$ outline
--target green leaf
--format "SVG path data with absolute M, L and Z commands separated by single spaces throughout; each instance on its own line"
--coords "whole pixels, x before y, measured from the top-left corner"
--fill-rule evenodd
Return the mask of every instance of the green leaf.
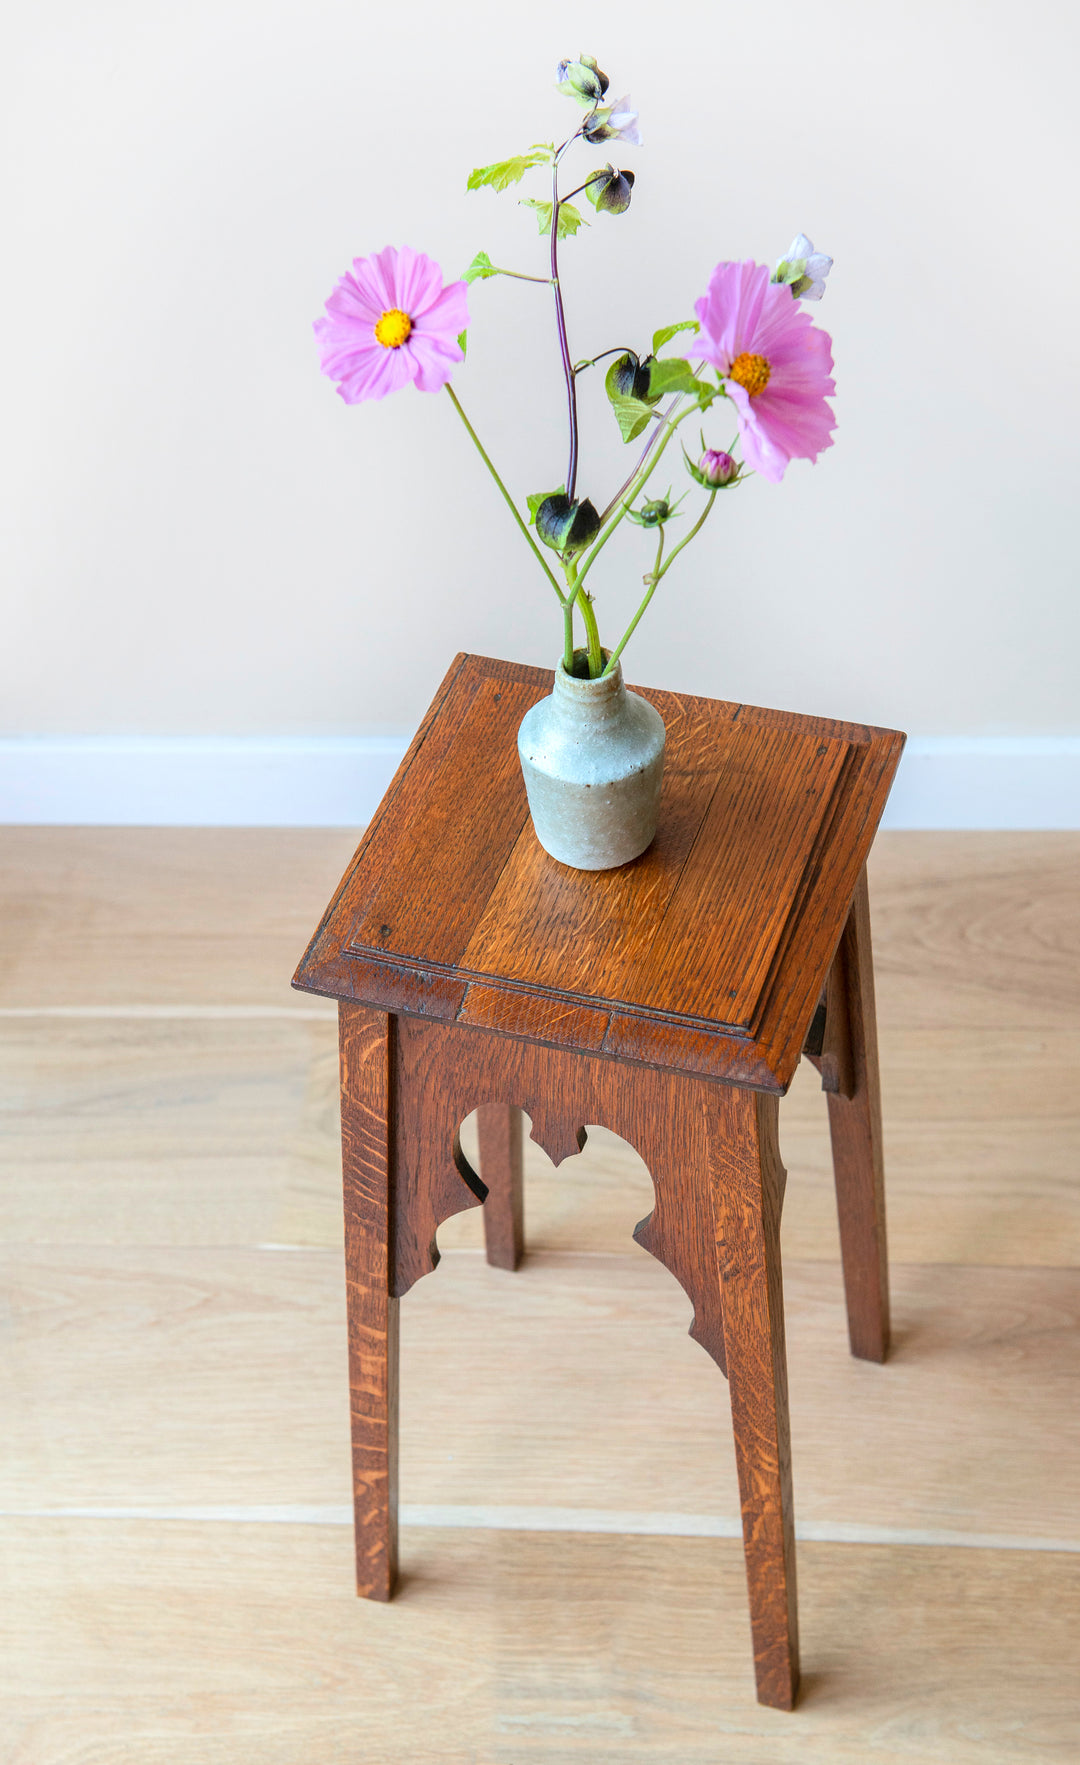
M 468 285 L 478 279 L 488 279 L 501 273 L 492 263 L 486 252 L 480 251 L 476 255 L 464 273 L 462 278 Z
M 463 330 L 457 337 L 458 346 L 462 350 L 463 356 L 467 354 L 467 330 Z
M 575 234 L 582 224 L 587 224 L 578 210 L 571 203 L 560 203 L 557 236 L 560 241 Z M 520 205 L 529 207 L 537 213 L 539 233 L 543 235 L 550 231 L 552 207 L 552 201 L 532 198 L 520 199 Z
M 557 490 L 540 493 L 534 493 L 527 496 L 527 502 L 529 513 L 529 525 L 534 524 L 538 508 L 550 498 L 558 496 L 565 496 L 565 485 L 560 485 Z
M 535 143 L 526 153 L 473 170 L 467 180 L 467 190 L 471 191 L 487 186 L 494 188 L 497 192 L 502 192 L 512 184 L 519 182 L 528 171 L 542 164 L 551 163 L 554 156 L 554 143 Z
M 676 335 L 684 331 L 696 333 L 700 330 L 700 325 L 696 318 L 679 322 L 656 331 L 653 336 L 652 345 L 652 354 L 657 355 L 662 347 Z
M 624 442 L 628 442 L 636 438 L 645 429 L 652 415 L 652 406 L 636 398 L 614 394 L 609 397 Z
M 670 358 L 663 360 L 654 360 L 650 365 L 649 396 L 662 396 L 674 392 L 707 395 L 707 402 L 711 403 L 716 394 L 716 388 L 709 383 L 696 377 L 689 362 L 680 358 Z

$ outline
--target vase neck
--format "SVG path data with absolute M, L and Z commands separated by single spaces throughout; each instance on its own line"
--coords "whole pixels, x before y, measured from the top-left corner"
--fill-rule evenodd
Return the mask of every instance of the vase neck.
M 568 674 L 560 660 L 555 673 L 553 696 L 562 713 L 583 728 L 599 726 L 620 715 L 626 703 L 626 692 L 620 662 L 610 674 L 594 679 L 584 679 Z

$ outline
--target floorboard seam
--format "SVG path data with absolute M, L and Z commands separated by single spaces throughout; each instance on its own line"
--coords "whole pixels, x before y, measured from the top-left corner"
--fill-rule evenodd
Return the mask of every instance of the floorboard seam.
M 668 1512 L 525 1506 L 404 1504 L 399 1513 L 403 1525 L 429 1528 L 530 1531 L 737 1539 L 743 1536 L 739 1517 Z M 66 1506 L 0 1508 L 0 1519 L 76 1519 L 93 1520 L 345 1526 L 352 1524 L 352 1509 L 344 1505 L 190 1505 Z M 928 1528 L 905 1528 L 823 1520 L 796 1522 L 796 1537 L 805 1542 L 935 1548 L 964 1548 L 1080 1554 L 1080 1540 Z

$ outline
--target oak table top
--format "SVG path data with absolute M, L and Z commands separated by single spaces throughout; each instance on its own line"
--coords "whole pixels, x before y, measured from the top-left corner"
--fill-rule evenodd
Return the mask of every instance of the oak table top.
M 639 687 L 666 720 L 667 745 L 659 830 L 652 847 L 630 864 L 605 872 L 578 872 L 549 857 L 533 834 L 516 748 L 516 730 L 525 711 L 551 689 L 551 672 L 463 653 L 455 659 L 363 839 L 296 973 L 295 987 L 401 1013 L 480 1027 L 521 1038 L 782 1094 L 791 1081 L 902 751 L 904 736 L 890 730 Z

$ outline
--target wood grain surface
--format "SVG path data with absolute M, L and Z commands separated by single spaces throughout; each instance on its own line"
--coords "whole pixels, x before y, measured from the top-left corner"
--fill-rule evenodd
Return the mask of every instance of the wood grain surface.
M 779 1156 L 776 1099 L 741 1090 L 722 1091 L 720 1117 L 708 1139 L 736 1458 L 738 1470 L 758 1698 L 762 1703 L 785 1710 L 794 1708 L 800 1677 L 789 1405 L 780 1245 L 780 1224 L 785 1175 Z
M 638 1148 L 654 1181 L 656 1205 L 634 1234 L 677 1278 L 693 1304 L 691 1333 L 732 1377 L 731 1395 L 759 1701 L 790 1711 L 799 1686 L 794 1525 L 780 1243 L 784 1174 L 778 1153 L 776 1100 L 793 1077 L 830 964 L 827 1004 L 841 1014 L 851 1094 L 833 1123 L 841 1233 L 855 1352 L 883 1360 L 889 1331 L 880 1119 L 865 862 L 904 740 L 899 734 L 660 693 L 648 696 L 673 726 L 659 819 L 670 828 L 643 863 L 604 873 L 579 873 L 539 853 L 515 749 L 518 724 L 548 682 L 537 671 L 465 656 L 458 657 L 296 973 L 297 988 L 334 994 L 341 1001 L 344 1145 L 358 1591 L 387 1600 L 395 1587 L 396 1503 L 385 1463 L 396 1458 L 397 1340 L 383 1313 L 438 1262 L 437 1226 L 488 1192 L 462 1152 L 458 1124 L 479 1104 L 495 1184 L 496 1255 L 512 1267 L 519 1261 L 520 1151 L 508 1142 L 525 1109 L 535 1138 L 557 1164 L 583 1147 L 586 1121 L 598 1119 Z M 351 1075 L 374 1061 L 380 1083 Z M 371 1294 L 385 1278 L 377 1320 Z M 346 1053 L 363 1036 L 364 1060 Z M 727 1081 L 712 1096 L 704 1078 Z
M 801 1562 L 808 1668 L 796 1718 L 755 1705 L 745 1643 L 745 1593 L 739 1544 L 720 1540 L 404 1529 L 402 1599 L 387 1607 L 351 1598 L 349 1538 L 344 1528 L 137 1522 L 0 1520 L 0 1546 L 9 1596 L 0 1613 L 0 1640 L 10 1685 L 0 1710 L 0 1753 L 18 1765 L 226 1765 L 253 1758 L 271 1765 L 408 1760 L 419 1765 L 613 1765 L 660 1760 L 690 1765 L 1057 1765 L 1076 1756 L 1075 1638 L 1080 1622 L 1080 1559 L 1017 1552 L 805 1545 Z
M 483 1215 L 487 1260 L 494 1266 L 513 1271 L 519 1266 L 524 1252 L 524 1181 L 523 1158 L 525 1129 L 524 1112 L 512 1105 L 483 1105 L 476 1113 L 476 1168 L 487 1189 Z
M 558 864 L 540 850 L 531 827 L 516 751 L 516 730 L 526 710 L 551 686 L 547 673 L 485 658 L 461 655 L 449 671 L 410 760 L 400 771 L 297 970 L 296 987 L 408 1013 L 470 1023 L 779 1092 L 789 1083 L 900 755 L 904 738 L 892 731 L 641 689 L 669 726 L 659 836 L 648 854 L 615 872 L 583 873 Z
M 827 994 L 825 1079 L 838 1208 L 838 1219 L 852 1354 L 879 1363 L 886 1359 L 890 1336 L 889 1294 L 882 1116 L 871 931 L 867 880 L 864 872 L 857 885 L 845 929 L 830 972 Z M 839 1035 L 830 1035 L 829 1014 L 840 1018 Z
M 351 1497 L 343 1253 L 133 1246 L 15 1248 L 0 1259 L 7 1315 L 0 1464 L 0 1505 L 338 1504 L 343 1516 Z M 713 1364 L 689 1336 L 690 1301 L 655 1259 L 633 1248 L 628 1256 L 528 1255 L 512 1281 L 477 1254 L 446 1254 L 436 1277 L 419 1282 L 402 1305 L 401 1499 L 406 1503 L 528 1505 L 739 1516 L 739 1501 L 727 1391 Z M 1072 1270 L 893 1265 L 896 1342 L 884 1371 L 848 1355 L 840 1264 L 784 1261 L 796 1520 L 1080 1541 L 1080 1275 Z
M 391 1292 L 392 1222 L 391 1169 L 391 1026 L 385 1014 L 356 1007 L 343 1007 L 340 1025 L 341 1105 L 345 1275 L 347 1307 L 353 1498 L 356 1512 L 355 1538 L 357 1591 L 366 1598 L 389 1600 L 397 1580 L 398 1423 L 399 1361 L 398 1302 Z
M 0 836 L 0 1008 L 32 1014 L 0 1020 L 0 1320 L 0 1495 L 8 1508 L 233 1504 L 249 1521 L 0 1519 L 6 1603 L 0 1623 L 0 1755 L 20 1765 L 217 1765 L 256 1754 L 279 1765 L 396 1755 L 407 1713 L 411 1758 L 448 1765 L 568 1760 L 1013 1765 L 1080 1757 L 1077 1554 L 1020 1546 L 1080 1539 L 1079 1186 L 1080 835 L 879 835 L 870 863 L 893 1260 L 894 1349 L 883 1370 L 849 1358 L 824 1098 L 804 1065 L 781 1109 L 786 1324 L 799 1525 L 868 1528 L 855 1543 L 799 1542 L 804 1685 L 794 1718 L 753 1704 L 741 1545 L 736 1540 L 404 1527 L 402 1598 L 390 1606 L 354 1600 L 348 1527 L 259 1523 L 254 1505 L 349 1502 L 336 1036 L 332 1004 L 286 991 L 280 977 L 356 842 L 347 832 L 21 829 Z M 401 1483 L 405 1503 L 528 1504 L 619 1516 L 738 1515 L 737 1478 L 720 1380 L 686 1333 L 690 1304 L 667 1272 L 628 1241 L 653 1196 L 641 1159 L 597 1126 L 581 1155 L 556 1168 L 527 1141 L 528 1248 L 514 1278 L 448 1246 L 483 1242 L 480 1208 L 440 1227 L 443 1266 L 402 1305 L 404 1384 Z M 325 1022 L 190 1016 L 239 1004 L 328 1015 Z M 47 1017 L 35 1012 L 170 1007 L 183 1017 Z M 993 1537 L 996 1549 L 949 1546 L 955 1535 Z

